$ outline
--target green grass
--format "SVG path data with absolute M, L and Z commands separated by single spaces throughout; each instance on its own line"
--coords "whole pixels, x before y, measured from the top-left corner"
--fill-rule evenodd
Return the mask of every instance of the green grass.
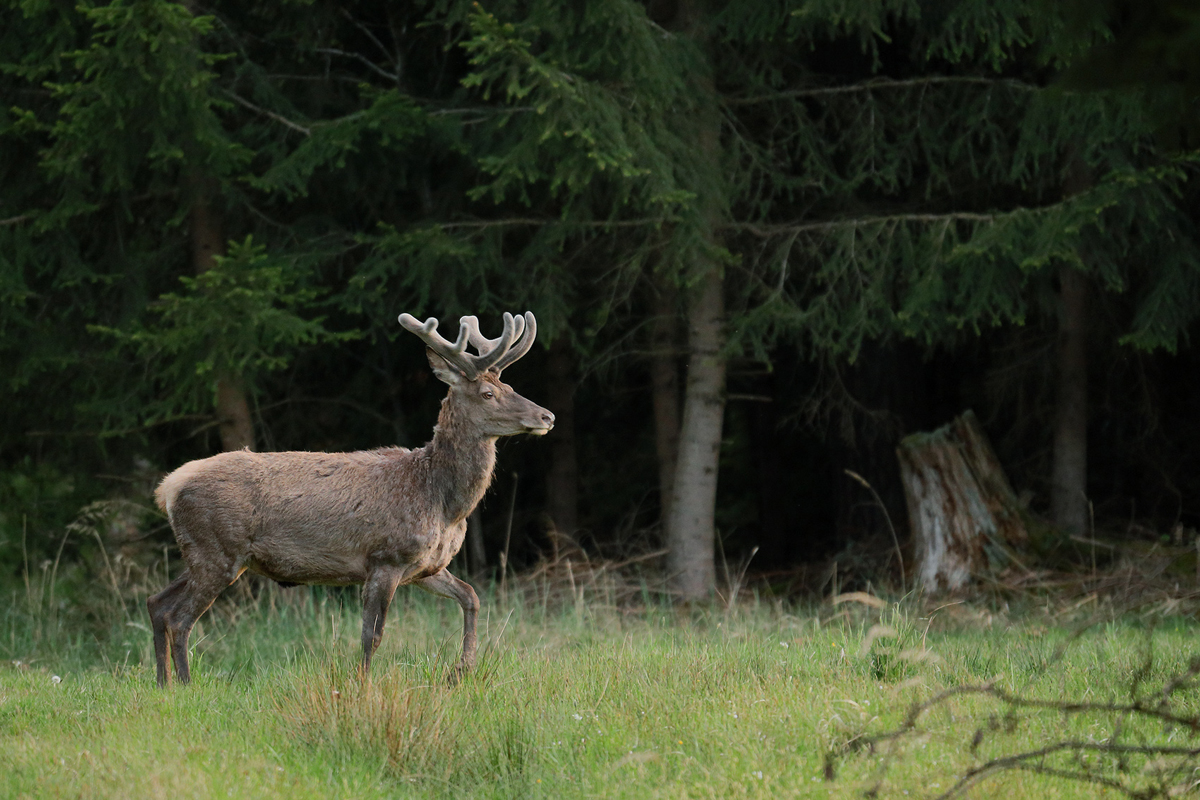
M 1095 625 L 1078 634 L 1038 622 L 926 611 L 915 605 L 873 610 L 857 607 L 833 618 L 831 609 L 789 610 L 765 605 L 687 612 L 652 606 L 631 612 L 579 602 L 556 611 L 544 603 L 484 600 L 481 667 L 460 686 L 450 689 L 445 676 L 457 655 L 461 616 L 453 603 L 401 589 L 369 683 L 357 680 L 357 605 L 330 593 L 309 604 L 225 603 L 204 619 L 193 637 L 193 684 L 163 692 L 154 687 L 152 645 L 133 603 L 91 636 L 15 602 L 0 620 L 0 797 L 288 797 L 671 797 L 860 797 L 873 786 L 886 797 L 928 797 L 949 789 L 963 771 L 988 759 L 1063 739 L 1197 745 L 1188 731 L 1129 718 L 1118 724 L 1115 714 L 1022 710 L 1008 721 L 1005 707 L 990 697 L 959 696 L 923 714 L 917 732 L 872 751 L 847 745 L 898 726 L 910 706 L 950 686 L 991 682 L 1030 697 L 1123 702 L 1139 669 L 1146 687 L 1160 686 L 1189 665 L 1198 628 L 1182 617 L 1151 628 L 1134 618 Z M 986 779 L 968 796 L 1095 797 L 1098 787 L 1031 772 L 1007 771 Z M 1192 766 L 1146 760 L 1079 762 L 1074 753 L 1054 764 L 1098 769 L 1097 775 L 1144 785 L 1185 786 Z M 1196 714 L 1197 692 L 1185 688 L 1172 694 L 1173 710 Z M 970 742 L 978 729 L 986 733 L 974 753 Z

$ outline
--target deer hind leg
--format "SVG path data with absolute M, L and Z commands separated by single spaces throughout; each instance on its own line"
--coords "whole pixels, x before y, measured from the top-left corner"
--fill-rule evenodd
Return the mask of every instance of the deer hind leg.
M 189 570 L 189 580 L 174 606 L 166 614 L 166 627 L 176 674 L 179 682 L 185 684 L 190 682 L 188 643 L 191 631 L 197 619 L 209 609 L 215 600 L 230 582 L 225 574 L 217 573 L 199 574 L 194 570 Z
M 475 666 L 477 650 L 476 620 L 480 605 L 477 594 L 469 584 L 453 576 L 445 568 L 433 575 L 415 582 L 418 587 L 433 594 L 455 600 L 459 603 L 463 611 L 464 625 L 462 655 L 450 677 L 450 683 L 455 683 Z
M 363 678 L 368 674 L 372 657 L 381 641 L 386 618 L 391 601 L 402 576 L 402 571 L 391 569 L 375 570 L 364 583 L 363 592 L 364 605 L 362 635 L 363 657 L 361 667 Z
M 230 582 L 230 569 L 234 561 L 221 555 L 205 554 L 212 558 L 203 558 L 192 548 L 185 548 L 184 559 L 188 565 L 184 573 L 165 589 L 146 602 L 150 609 L 150 619 L 154 626 L 155 648 L 158 670 L 158 685 L 163 686 L 168 683 L 167 654 L 175 664 L 175 675 L 183 685 L 192 679 L 187 662 L 187 639 L 200 616 L 208 609 Z
M 166 687 L 169 683 L 168 659 L 170 655 L 171 645 L 167 627 L 167 614 L 176 601 L 180 592 L 185 589 L 188 581 L 187 570 L 160 592 L 147 598 L 147 606 L 151 619 L 156 658 L 158 687 Z

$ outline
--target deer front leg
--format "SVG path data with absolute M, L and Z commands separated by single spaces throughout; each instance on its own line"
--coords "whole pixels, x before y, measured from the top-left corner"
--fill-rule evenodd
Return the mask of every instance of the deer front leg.
M 445 568 L 441 572 L 415 582 L 419 588 L 436 595 L 456 600 L 463 610 L 464 626 L 462 656 L 451 675 L 450 680 L 452 684 L 457 682 L 461 676 L 475 667 L 477 646 L 476 620 L 480 605 L 476 592 L 470 585 L 449 573 Z
M 399 570 L 389 568 L 373 571 L 364 584 L 363 593 L 364 606 L 362 635 L 363 657 L 361 668 L 363 678 L 368 674 L 373 654 L 381 642 L 386 616 L 392 599 L 403 573 Z

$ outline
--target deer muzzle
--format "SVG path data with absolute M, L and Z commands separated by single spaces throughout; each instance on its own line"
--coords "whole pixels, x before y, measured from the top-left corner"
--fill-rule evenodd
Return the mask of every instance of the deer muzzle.
M 548 410 L 539 408 L 531 418 L 525 421 L 526 433 L 537 436 L 544 435 L 553 428 L 555 420 L 555 415 Z

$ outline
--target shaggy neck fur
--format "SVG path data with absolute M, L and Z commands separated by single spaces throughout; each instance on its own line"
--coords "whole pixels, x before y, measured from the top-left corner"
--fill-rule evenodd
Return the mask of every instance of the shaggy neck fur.
M 468 516 L 482 498 L 491 482 L 496 459 L 496 441 L 498 437 L 481 433 L 476 424 L 458 409 L 450 395 L 443 400 L 433 438 L 427 447 L 430 457 L 432 485 L 441 487 L 443 508 L 449 523 L 456 523 Z

